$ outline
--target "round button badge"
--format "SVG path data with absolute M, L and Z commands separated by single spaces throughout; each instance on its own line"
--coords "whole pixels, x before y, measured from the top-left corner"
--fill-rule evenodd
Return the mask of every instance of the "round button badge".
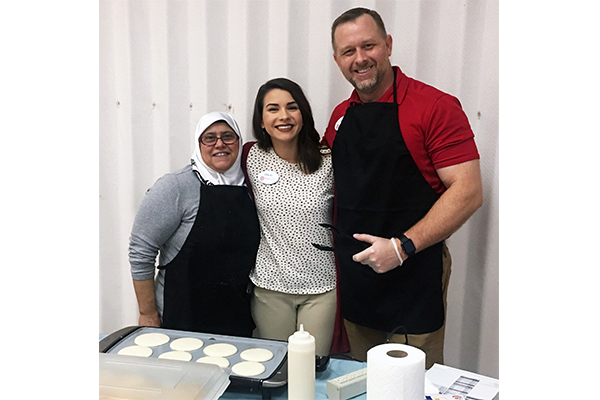
M 258 178 L 261 183 L 269 185 L 272 184 L 276 183 L 278 181 L 279 177 L 277 173 L 273 171 L 264 171 L 259 174 Z

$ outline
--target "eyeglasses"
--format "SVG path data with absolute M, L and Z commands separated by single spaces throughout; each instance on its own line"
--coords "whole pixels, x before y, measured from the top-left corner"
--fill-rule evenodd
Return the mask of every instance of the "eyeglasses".
M 207 146 L 215 146 L 217 142 L 220 138 L 223 143 L 228 145 L 236 143 L 240 139 L 234 132 L 228 133 L 226 132 L 219 136 L 212 134 L 205 134 L 200 137 L 200 142 Z

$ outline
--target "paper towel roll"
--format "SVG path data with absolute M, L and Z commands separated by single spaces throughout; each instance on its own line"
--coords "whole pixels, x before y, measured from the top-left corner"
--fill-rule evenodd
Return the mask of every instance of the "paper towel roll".
M 367 400 L 424 400 L 425 363 L 425 353 L 417 348 L 402 344 L 390 343 L 373 347 L 367 353 Z

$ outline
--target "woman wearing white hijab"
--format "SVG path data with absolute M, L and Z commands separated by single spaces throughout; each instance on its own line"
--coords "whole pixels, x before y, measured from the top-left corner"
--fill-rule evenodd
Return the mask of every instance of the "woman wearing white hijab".
M 254 267 L 260 232 L 255 208 L 244 182 L 244 176 L 240 166 L 242 143 L 239 127 L 230 114 L 212 111 L 201 118 L 196 129 L 194 151 L 190 165 L 160 178 L 146 194 L 135 219 L 130 239 L 129 257 L 134 285 L 140 313 L 139 325 L 220 334 L 250 337 L 255 326 L 250 313 L 249 271 Z M 158 254 L 158 271 L 155 279 L 155 259 Z

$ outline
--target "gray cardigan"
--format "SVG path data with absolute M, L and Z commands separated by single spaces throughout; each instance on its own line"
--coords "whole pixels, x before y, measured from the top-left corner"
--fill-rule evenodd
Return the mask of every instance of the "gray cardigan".
M 154 278 L 157 254 L 159 266 L 164 266 L 174 259 L 182 247 L 194 223 L 199 205 L 201 183 L 190 164 L 181 169 L 163 176 L 147 191 L 135 218 L 129 242 L 129 260 L 133 280 L 145 280 Z M 164 283 L 164 270 L 159 270 L 155 282 L 156 305 L 158 313 L 162 318 Z

